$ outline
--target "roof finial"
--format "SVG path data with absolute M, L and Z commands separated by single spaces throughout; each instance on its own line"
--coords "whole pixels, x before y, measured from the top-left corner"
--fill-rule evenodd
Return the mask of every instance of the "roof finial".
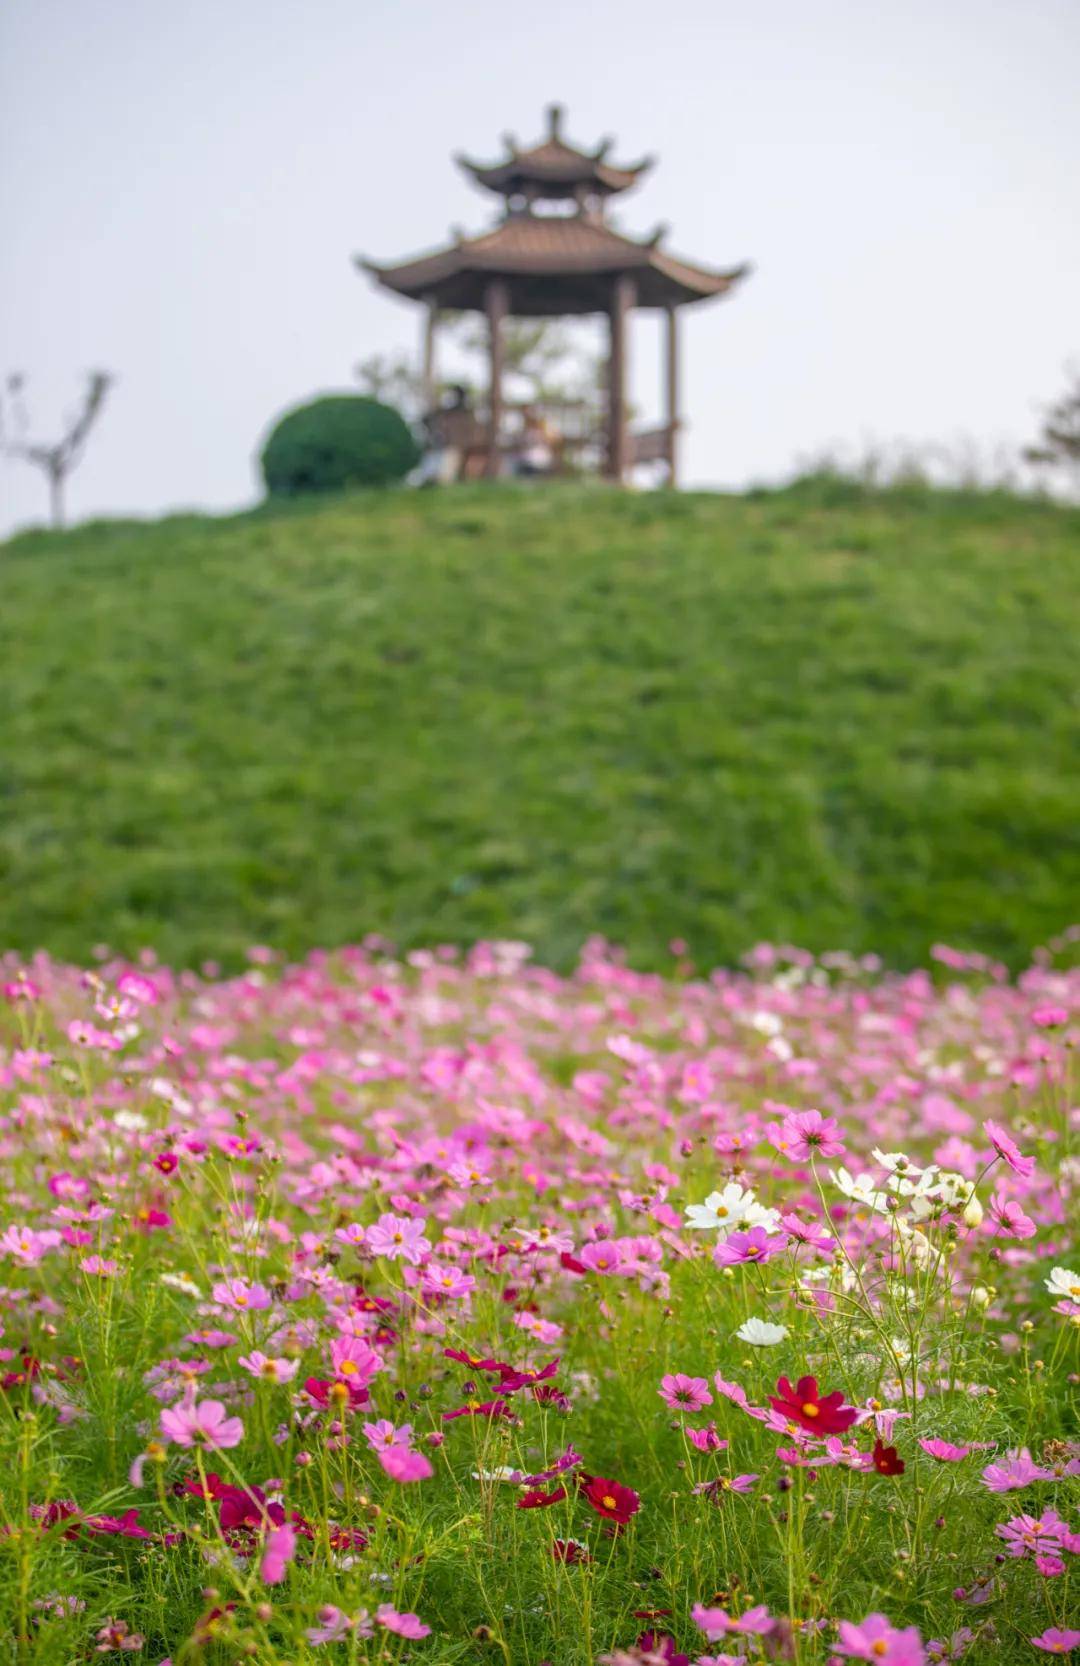
M 562 123 L 565 112 L 563 106 L 558 103 L 552 103 L 547 108 L 547 113 L 549 132 L 549 138 L 556 141 L 561 138 Z

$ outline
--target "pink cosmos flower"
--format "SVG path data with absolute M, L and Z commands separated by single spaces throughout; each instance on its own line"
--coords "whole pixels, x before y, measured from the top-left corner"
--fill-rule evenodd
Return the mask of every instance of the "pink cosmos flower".
M 1020 1489 L 1036 1481 L 1054 1479 L 1053 1472 L 1042 1468 L 1032 1460 L 1029 1449 L 1025 1447 L 1017 1451 L 1009 1451 L 1002 1462 L 989 1464 L 982 1470 L 981 1479 L 990 1491 L 999 1493 Z
M 696 1602 L 692 1609 L 691 1617 L 695 1625 L 706 1634 L 710 1641 L 729 1633 L 765 1636 L 775 1629 L 776 1621 L 769 1614 L 766 1605 L 758 1605 L 746 1611 L 741 1617 L 733 1618 L 722 1608 L 708 1608 Z
M 755 1226 L 746 1231 L 734 1231 L 713 1249 L 713 1259 L 715 1264 L 722 1267 L 748 1263 L 764 1263 L 783 1251 L 788 1241 L 785 1233 L 770 1234 L 762 1226 Z
M 668 1407 L 674 1411 L 696 1412 L 713 1403 L 706 1379 L 676 1373 L 663 1376 L 658 1392 Z
M 999 1235 L 1014 1237 L 1021 1240 L 1027 1240 L 1037 1235 L 1037 1226 L 1024 1212 L 1019 1203 L 1004 1196 L 1001 1192 L 996 1192 L 990 1203 L 990 1214 Z
M 118 1264 L 113 1258 L 106 1258 L 95 1254 L 84 1258 L 80 1263 L 81 1270 L 85 1273 L 102 1277 L 114 1277 L 118 1270 Z
M 339 1641 L 347 1637 L 353 1625 L 352 1619 L 340 1609 L 331 1603 L 321 1607 L 317 1612 L 318 1625 L 307 1629 L 305 1635 L 308 1641 L 314 1645 Z
M 1047 1653 L 1065 1655 L 1080 1646 L 1080 1630 L 1050 1627 L 1039 1636 L 1028 1639 L 1033 1646 Z
M 602 1274 L 610 1274 L 616 1272 L 620 1266 L 621 1256 L 618 1246 L 612 1241 L 600 1241 L 584 1244 L 578 1255 L 579 1262 L 590 1271 Z
M 834 1651 L 839 1657 L 873 1662 L 875 1666 L 925 1666 L 925 1654 L 918 1629 L 913 1626 L 900 1630 L 892 1627 L 884 1615 L 875 1612 L 859 1624 L 843 1621 L 839 1625 L 839 1640 Z
M 807 1162 L 813 1157 L 834 1157 L 844 1155 L 846 1150 L 839 1125 L 834 1118 L 824 1117 L 816 1109 L 788 1114 L 784 1119 L 781 1128 L 785 1148 L 784 1155 L 796 1162 Z
M 257 1378 L 279 1384 L 290 1382 L 297 1374 L 300 1363 L 299 1359 L 290 1359 L 283 1357 L 269 1357 L 260 1351 L 254 1349 L 250 1355 L 238 1357 L 239 1366 Z
M 830 1254 L 836 1249 L 836 1239 L 817 1222 L 805 1222 L 795 1215 L 782 1212 L 780 1220 L 781 1227 L 790 1239 L 814 1249 L 824 1254 Z
M 423 1217 L 415 1219 L 388 1213 L 383 1213 L 376 1224 L 368 1228 L 366 1238 L 367 1247 L 373 1255 L 392 1260 L 401 1259 L 418 1266 L 431 1250 L 431 1242 L 423 1235 L 426 1222 Z
M 212 1295 L 214 1302 L 223 1307 L 238 1311 L 256 1311 L 268 1309 L 271 1305 L 271 1294 L 265 1287 L 240 1277 L 221 1280 L 212 1287 Z
M 383 1359 L 360 1337 L 340 1337 L 331 1342 L 331 1362 L 336 1377 L 347 1382 L 354 1389 L 366 1388 L 375 1375 L 384 1368 Z
M 991 1119 L 986 1119 L 982 1125 L 997 1155 L 1017 1174 L 1022 1178 L 1030 1178 L 1035 1170 L 1036 1164 L 1033 1158 L 1023 1156 L 1007 1131 Z
M 260 1576 L 264 1583 L 270 1585 L 281 1583 L 285 1577 L 287 1567 L 295 1555 L 296 1535 L 292 1526 L 286 1524 L 270 1529 L 265 1536 L 260 1571 Z
M 958 1462 L 965 1458 L 973 1451 L 990 1449 L 993 1443 L 974 1443 L 966 1445 L 956 1445 L 937 1438 L 919 1439 L 918 1445 L 938 1462 Z
M 1049 1509 L 1039 1519 L 1025 1513 L 1011 1518 L 1008 1522 L 997 1524 L 995 1534 L 1005 1542 L 1010 1556 L 1018 1558 L 1044 1550 L 1055 1551 L 1069 1535 L 1068 1525 L 1054 1509 Z
M 686 1427 L 685 1432 L 688 1439 L 697 1450 L 704 1452 L 726 1450 L 729 1445 L 728 1441 L 719 1437 L 715 1423 L 710 1422 L 705 1429 Z
M 245 1435 L 240 1417 L 227 1415 L 226 1408 L 222 1402 L 213 1399 L 195 1403 L 195 1387 L 191 1387 L 179 1404 L 162 1412 L 160 1420 L 161 1432 L 165 1438 L 182 1447 L 191 1447 L 201 1443 L 213 1450 L 224 1450 L 238 1445 Z
M 378 1462 L 390 1479 L 402 1484 L 406 1484 L 429 1479 L 434 1473 L 433 1468 L 426 1456 L 405 1446 L 394 1445 L 378 1451 Z
M 423 1623 L 415 1613 L 400 1613 L 390 1603 L 379 1605 L 375 1617 L 376 1621 L 387 1630 L 395 1634 L 411 1640 L 418 1640 L 431 1634 L 431 1628 Z
M 0 1236 L 0 1255 L 10 1256 L 19 1264 L 29 1266 L 38 1264 L 46 1254 L 60 1245 L 62 1241 L 60 1232 L 50 1229 L 38 1232 L 30 1227 L 11 1225 Z

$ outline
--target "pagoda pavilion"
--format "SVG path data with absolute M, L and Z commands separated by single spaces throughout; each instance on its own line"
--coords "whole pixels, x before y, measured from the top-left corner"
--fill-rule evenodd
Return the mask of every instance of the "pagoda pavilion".
M 493 228 L 472 238 L 459 234 L 447 246 L 397 265 L 381 266 L 359 258 L 357 263 L 386 288 L 426 307 L 422 381 L 429 409 L 434 402 L 436 325 L 441 311 L 475 311 L 487 316 L 489 346 L 489 386 L 483 437 L 488 475 L 501 474 L 506 451 L 502 322 L 508 317 L 605 315 L 609 326 L 606 428 L 603 446 L 603 473 L 621 483 L 636 462 L 663 461 L 670 484 L 676 483 L 679 412 L 678 316 L 681 307 L 727 294 L 750 269 L 713 270 L 688 263 L 665 250 L 663 226 L 641 241 L 622 234 L 607 221 L 608 200 L 633 187 L 652 164 L 649 158 L 629 166 L 612 161 L 610 140 L 587 152 L 564 139 L 561 107 L 551 106 L 546 137 L 526 150 L 507 138 L 503 158 L 488 164 L 455 158 L 478 185 L 502 199 L 502 213 Z M 666 316 L 665 412 L 662 427 L 634 434 L 628 424 L 628 321 L 634 307 L 661 309 Z

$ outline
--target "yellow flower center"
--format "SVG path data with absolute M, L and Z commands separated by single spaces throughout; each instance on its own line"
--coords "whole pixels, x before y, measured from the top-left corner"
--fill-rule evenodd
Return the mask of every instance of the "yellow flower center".
M 617 1506 L 617 1502 L 615 1498 L 610 1495 L 604 1495 L 601 1500 L 602 1505 L 606 1508 L 614 1510 Z
M 803 1404 L 801 1408 L 803 1415 L 812 1418 L 816 1418 L 819 1414 L 819 1409 L 816 1404 L 809 1402 Z

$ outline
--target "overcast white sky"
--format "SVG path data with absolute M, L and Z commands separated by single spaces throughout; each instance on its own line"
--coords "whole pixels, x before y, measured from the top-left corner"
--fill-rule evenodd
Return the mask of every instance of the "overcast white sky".
M 1023 442 L 1080 344 L 1080 4 L 1075 0 L 755 0 L 597 0 L 518 5 L 500 0 L 7 0 L 0 23 L 0 371 L 25 370 L 38 426 L 49 435 L 88 368 L 108 367 L 120 380 L 70 493 L 73 516 L 243 505 L 256 492 L 252 458 L 264 427 L 279 409 L 324 389 L 348 388 L 358 358 L 418 341 L 418 310 L 377 290 L 351 265 L 354 252 L 393 261 L 443 240 L 452 222 L 481 230 L 493 208 L 451 165 L 453 149 L 493 156 L 506 129 L 531 142 L 552 99 L 568 105 L 568 136 L 587 144 L 614 133 L 621 156 L 657 152 L 661 164 L 618 211 L 622 228 L 645 233 L 666 220 L 669 248 L 710 265 L 754 262 L 755 274 L 732 298 L 684 313 L 687 482 L 731 486 L 782 475 L 800 455 L 865 437 Z M 44 518 L 44 483 L 26 466 L 0 462 L 0 530 Z M 647 415 L 659 399 L 658 339 L 647 318 L 634 326 L 633 394 Z

